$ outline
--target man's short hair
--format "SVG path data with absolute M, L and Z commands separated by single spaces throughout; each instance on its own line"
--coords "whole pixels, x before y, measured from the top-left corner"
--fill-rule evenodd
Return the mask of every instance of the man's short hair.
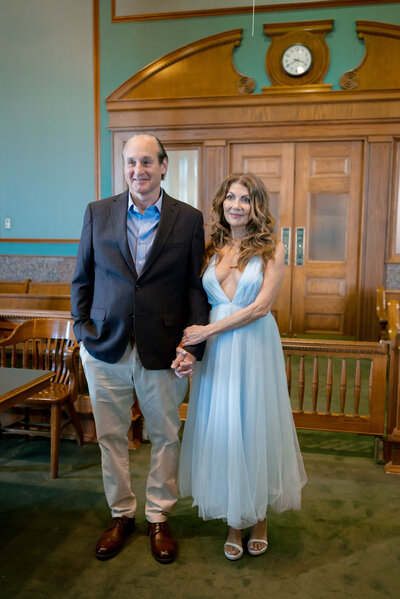
M 127 140 L 125 144 L 122 153 L 124 163 L 125 161 L 125 147 L 126 145 L 130 140 L 143 135 L 146 135 L 153 138 L 156 142 L 158 146 L 158 153 L 157 153 L 160 166 L 166 158 L 168 162 L 168 156 L 166 151 L 162 143 L 159 138 L 152 134 L 143 132 L 144 133 L 137 133 L 133 135 Z M 164 174 L 162 174 L 161 178 L 163 181 L 164 177 Z

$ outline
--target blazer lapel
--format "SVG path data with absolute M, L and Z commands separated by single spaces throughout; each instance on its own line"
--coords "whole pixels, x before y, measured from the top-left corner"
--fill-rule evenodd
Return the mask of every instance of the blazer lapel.
M 162 249 L 168 237 L 179 212 L 177 202 L 164 192 L 160 220 L 155 238 L 151 249 L 147 257 L 143 268 L 141 272 L 141 276 L 150 267 Z
M 110 206 L 111 216 L 116 235 L 116 238 L 122 254 L 133 274 L 137 279 L 137 274 L 133 259 L 130 250 L 127 238 L 127 220 L 128 198 L 128 190 L 114 198 Z

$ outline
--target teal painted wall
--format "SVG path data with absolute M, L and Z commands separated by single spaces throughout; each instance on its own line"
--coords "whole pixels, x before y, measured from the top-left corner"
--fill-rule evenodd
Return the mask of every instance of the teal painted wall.
M 87 203 L 94 199 L 92 0 L 1 0 L 0 41 L 1 106 L 0 113 L 0 238 L 77 239 L 80 234 L 83 213 Z M 154 60 L 175 49 L 205 37 L 240 27 L 244 30 L 242 44 L 234 52 L 234 61 L 238 70 L 256 81 L 256 93 L 269 84 L 264 65 L 269 40 L 263 33 L 263 23 L 331 18 L 335 21 L 333 30 L 326 38 L 331 52 L 331 64 L 324 82 L 339 90 L 339 78 L 342 73 L 358 65 L 364 53 L 363 42 L 357 39 L 354 21 L 361 19 L 400 24 L 400 4 L 377 3 L 373 5 L 256 13 L 254 38 L 251 34 L 252 24 L 251 14 L 111 24 L 111 0 L 100 0 L 101 156 L 102 196 L 111 195 L 111 138 L 108 129 L 108 116 L 104 99 L 137 71 Z M 71 244 L 0 243 L 0 254 L 51 256 L 75 255 L 77 245 Z M 4 229 L 4 217 L 12 218 L 12 229 Z
M 111 23 L 111 2 L 107 0 L 100 0 L 101 99 L 105 98 L 136 72 L 154 60 L 175 49 L 205 37 L 238 28 L 244 29 L 241 45 L 234 52 L 235 67 L 244 75 L 252 77 L 256 83 L 255 93 L 260 93 L 262 87 L 268 86 L 269 82 L 265 68 L 265 57 L 270 41 L 263 33 L 263 24 L 267 23 L 325 19 L 334 19 L 334 30 L 325 37 L 330 50 L 331 63 L 324 82 L 332 85 L 332 89 L 340 89 L 339 80 L 342 73 L 356 67 L 360 62 L 364 53 L 364 43 L 358 39 L 354 22 L 359 19 L 400 24 L 400 4 L 386 4 L 382 1 L 372 5 L 283 11 L 255 13 L 254 37 L 252 37 L 252 17 L 251 13 L 208 17 L 120 23 Z M 111 133 L 107 131 L 108 115 L 104 101 L 101 104 L 102 197 L 111 195 Z
M 84 208 L 88 201 L 94 200 L 93 115 L 92 0 L 1 0 L 0 37 L 1 106 L 0 115 L 0 161 L 1 165 L 0 190 L 0 238 L 79 238 Z M 40 248 L 35 244 L 10 244 L 0 244 L 1 254 L 19 253 L 56 255 L 60 251 L 67 255 L 77 253 L 74 246 L 51 246 Z M 4 229 L 5 217 L 11 218 L 12 229 Z

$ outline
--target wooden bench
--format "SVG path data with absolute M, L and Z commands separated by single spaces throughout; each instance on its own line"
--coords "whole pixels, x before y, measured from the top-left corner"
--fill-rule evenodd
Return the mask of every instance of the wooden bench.
M 32 281 L 29 277 L 23 281 L 0 281 L 0 295 L 4 293 L 7 294 L 21 294 L 48 295 L 70 295 L 70 282 L 38 282 Z
M 0 294 L 5 293 L 12 293 L 10 294 L 19 293 L 28 293 L 29 284 L 31 279 L 27 279 L 24 281 L 16 281 L 18 282 L 10 281 L 0 281 Z
M 0 338 L 8 337 L 18 324 L 25 320 L 35 318 L 69 318 L 71 306 L 70 293 L 70 283 L 66 282 L 35 282 L 27 278 L 24 282 L 0 281 Z

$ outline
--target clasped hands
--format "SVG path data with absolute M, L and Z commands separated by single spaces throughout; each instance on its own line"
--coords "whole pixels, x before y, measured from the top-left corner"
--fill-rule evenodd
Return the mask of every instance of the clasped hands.
M 196 345 L 204 340 L 205 340 L 204 332 L 205 326 L 193 325 L 185 329 L 181 343 L 176 350 L 176 357 L 172 363 L 170 368 L 174 369 L 176 375 L 180 378 L 191 377 L 193 372 L 196 361 L 196 357 L 184 349 L 181 345 Z

